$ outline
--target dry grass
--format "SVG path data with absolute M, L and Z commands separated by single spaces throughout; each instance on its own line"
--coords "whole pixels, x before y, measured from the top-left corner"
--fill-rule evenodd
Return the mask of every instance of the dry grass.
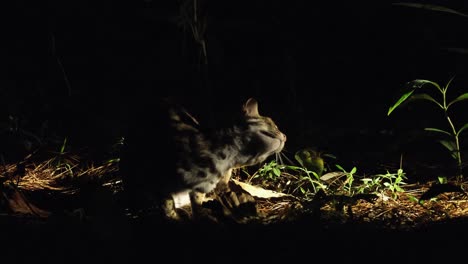
M 405 186 L 405 191 L 394 200 L 390 193 L 382 193 L 372 200 L 358 199 L 351 199 L 350 202 L 338 203 L 336 199 L 330 197 L 326 200 L 316 201 L 310 201 L 291 195 L 269 199 L 256 198 L 258 213 L 256 222 L 270 223 L 291 222 L 308 217 L 315 219 L 325 226 L 332 226 L 347 223 L 365 223 L 394 230 L 405 230 L 423 228 L 433 223 L 459 218 L 468 217 L 468 196 L 463 192 L 445 192 L 430 200 L 420 203 L 414 200 L 428 190 L 434 181 L 421 184 L 413 184 Z M 121 189 L 117 163 L 110 163 L 98 165 L 82 161 L 77 155 L 66 155 L 59 158 L 55 157 L 41 162 L 36 162 L 31 159 L 27 159 L 20 164 L 11 164 L 3 166 L 1 173 L 3 181 L 1 215 L 30 215 L 44 217 L 49 217 L 50 206 L 44 209 L 44 204 L 64 195 L 71 197 L 81 195 L 80 202 L 89 199 L 96 199 L 96 195 L 83 198 L 83 193 L 79 191 L 84 187 L 90 187 L 90 182 L 102 190 L 111 190 L 113 194 L 118 194 Z M 48 199 L 37 202 L 33 199 L 38 193 L 47 194 Z M 72 211 L 81 207 L 75 203 L 73 208 L 66 209 Z
M 116 163 L 110 163 L 99 165 L 89 164 L 87 163 L 83 164 L 78 156 L 74 155 L 68 155 L 59 159 L 55 157 L 38 163 L 26 160 L 21 163 L 25 168 L 20 173 L 18 164 L 9 164 L 4 166 L 1 172 L 6 177 L 4 184 L 8 184 L 13 185 L 25 191 L 52 191 L 72 194 L 78 191 L 81 183 L 93 181 L 94 182 L 110 180 L 117 177 L 118 167 Z

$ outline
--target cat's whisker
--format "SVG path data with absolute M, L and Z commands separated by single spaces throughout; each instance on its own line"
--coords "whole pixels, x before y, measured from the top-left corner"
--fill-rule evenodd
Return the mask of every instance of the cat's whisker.
M 275 154 L 277 163 L 281 165 L 284 165 L 284 163 L 282 159 L 281 153 L 277 153 Z
M 285 153 L 281 152 L 279 154 L 286 159 L 286 160 L 289 164 L 294 165 L 295 163 L 290 159 L 288 157 Z M 284 164 L 283 162 L 282 164 Z

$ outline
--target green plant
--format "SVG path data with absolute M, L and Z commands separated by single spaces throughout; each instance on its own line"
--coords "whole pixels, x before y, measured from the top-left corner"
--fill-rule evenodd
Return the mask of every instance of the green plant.
M 257 178 L 260 177 L 267 180 L 275 181 L 281 176 L 281 172 L 282 166 L 278 164 L 275 160 L 273 160 L 268 163 L 266 163 L 258 170 L 256 174 L 254 174 L 253 178 Z
M 396 199 L 397 198 L 399 193 L 404 191 L 404 190 L 401 186 L 406 184 L 404 181 L 406 178 L 405 174 L 401 168 L 398 170 L 396 174 L 387 172 L 386 174 L 377 175 L 377 177 L 380 177 L 384 179 L 383 184 L 392 194 L 394 199 Z
M 321 189 L 325 189 L 326 185 L 321 182 L 320 177 L 315 171 L 311 171 L 304 167 L 292 165 L 280 165 L 274 159 L 268 163 L 266 163 L 252 175 L 248 181 L 249 183 L 253 179 L 260 179 L 262 184 L 266 186 L 274 185 L 275 189 L 279 189 L 279 191 L 293 194 L 299 191 L 302 195 L 306 196 L 313 195 Z M 244 173 L 249 174 L 245 170 Z
M 391 192 L 394 199 L 397 198 L 399 193 L 405 191 L 402 187 L 405 183 L 406 176 L 401 168 L 395 173 L 378 174 L 372 177 L 360 178 L 360 184 L 357 184 L 358 177 L 356 174 L 358 168 L 354 167 L 348 171 L 338 164 L 334 164 L 339 171 L 335 171 L 329 172 L 321 176 L 316 172 L 308 169 L 303 166 L 287 165 L 278 164 L 274 159 L 268 163 L 266 163 L 251 176 L 249 174 L 249 179 L 258 179 L 262 180 L 262 185 L 274 185 L 279 191 L 291 194 L 300 194 L 305 197 L 315 196 L 320 190 L 332 194 L 344 195 L 352 197 L 356 194 L 362 195 L 365 194 L 374 194 L 386 191 Z
M 448 183 L 448 179 L 446 177 L 440 176 L 438 178 L 438 183 L 441 184 L 446 184 Z
M 351 196 L 354 194 L 353 185 L 355 179 L 354 178 L 354 174 L 356 173 L 357 169 L 358 168 L 354 167 L 349 172 L 347 171 L 341 166 L 337 164 L 335 166 L 345 174 L 346 178 L 346 179 L 343 186 L 344 190 Z
M 357 187 L 359 193 L 378 193 L 387 190 L 391 192 L 394 199 L 396 199 L 399 193 L 406 191 L 401 187 L 406 184 L 404 181 L 406 178 L 406 176 L 402 169 L 398 169 L 396 173 L 391 173 L 388 171 L 384 174 L 379 174 L 375 175 L 371 178 L 364 178 L 360 180 L 364 183 Z
M 457 129 L 448 111 L 451 106 L 458 102 L 468 99 L 468 93 L 463 93 L 451 101 L 447 101 L 447 92 L 450 85 L 454 78 L 451 78 L 447 84 L 442 88 L 438 83 L 432 81 L 416 79 L 409 83 L 407 91 L 398 99 L 396 103 L 389 108 L 387 115 L 388 116 L 398 107 L 403 103 L 422 99 L 430 102 L 434 104 L 443 111 L 444 115 L 449 127 L 449 131 L 438 128 L 424 128 L 428 131 L 439 133 L 447 137 L 447 139 L 438 141 L 449 150 L 451 155 L 456 161 L 458 172 L 458 176 L 461 180 L 462 176 L 462 160 L 460 148 L 460 134 L 468 128 L 468 123 L 466 123 Z M 442 99 L 438 100 L 426 93 L 415 93 L 417 89 L 421 89 L 428 84 L 436 88 L 438 92 L 442 95 Z
M 323 190 L 327 188 L 327 186 L 321 182 L 320 177 L 315 171 L 310 171 L 305 168 L 296 166 L 288 166 L 287 169 L 292 170 L 299 173 L 299 180 L 293 184 L 297 186 L 293 191 L 293 193 L 298 190 L 304 195 L 307 196 L 310 194 L 315 195 L 319 190 Z M 309 188 L 311 187 L 312 189 Z
M 116 163 L 118 164 L 120 162 L 121 150 L 124 145 L 125 139 L 124 137 L 118 137 L 115 143 L 111 145 L 110 149 L 110 153 L 109 153 L 111 157 L 105 160 L 104 163 Z
M 63 142 L 58 153 L 55 153 L 58 155 L 52 160 L 52 164 L 55 168 L 54 175 L 54 177 L 61 177 L 64 175 L 71 177 L 73 176 L 73 170 L 75 166 L 70 159 L 72 158 L 67 156 L 67 152 L 65 151 L 67 147 L 67 138 L 64 138 Z
M 398 193 L 405 191 L 402 186 L 406 184 L 404 181 L 406 178 L 405 174 L 401 168 L 395 173 L 388 172 L 385 174 L 378 174 L 371 177 L 360 178 L 360 184 L 355 180 L 359 178 L 356 174 L 358 168 L 354 167 L 349 171 L 345 170 L 341 165 L 334 165 L 341 171 L 340 173 L 332 172 L 325 175 L 321 178 L 327 180 L 344 176 L 346 176 L 345 181 L 340 181 L 338 186 L 333 190 L 342 190 L 346 195 L 353 196 L 356 194 L 375 194 L 387 191 L 391 192 L 394 199 L 398 197 Z
M 369 178 L 364 178 L 360 179 L 362 183 L 362 184 L 357 187 L 357 193 L 365 193 L 378 192 L 382 186 L 382 178 L 380 177 L 373 177 Z
M 293 185 L 297 186 L 293 189 L 293 193 L 298 190 L 305 196 L 314 195 L 320 190 L 324 190 L 328 188 L 323 182 L 320 178 L 325 170 L 326 172 L 324 157 L 335 158 L 332 154 L 324 154 L 312 148 L 305 148 L 296 152 L 294 156 L 295 160 L 298 162 L 300 166 L 295 166 L 291 165 L 284 167 L 289 171 L 294 172 L 298 174 L 298 179 Z
M 316 172 L 317 176 L 321 176 L 324 170 L 324 161 L 322 157 L 321 158 L 321 153 L 316 151 L 312 149 L 305 148 L 300 150 L 296 152 L 294 158 L 295 156 L 296 161 L 301 165 L 301 167 L 306 169 L 309 171 Z

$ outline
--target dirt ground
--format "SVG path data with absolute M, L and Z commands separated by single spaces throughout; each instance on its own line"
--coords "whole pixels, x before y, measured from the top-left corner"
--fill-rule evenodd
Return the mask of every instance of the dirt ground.
M 440 187 L 434 182 L 408 184 L 403 192 L 396 197 L 386 194 L 353 197 L 324 195 L 311 200 L 285 195 L 266 198 L 253 195 L 255 211 L 242 211 L 242 205 L 227 206 L 227 216 L 217 211 L 218 222 L 192 222 L 188 220 L 177 223 L 160 223 L 151 213 L 134 215 L 121 205 L 121 184 L 116 163 L 97 165 L 89 164 L 83 167 L 58 167 L 53 159 L 38 163 L 32 161 L 5 166 L 3 171 L 0 219 L 7 250 L 15 260 L 53 261 L 65 258 L 74 258 L 84 261 L 93 258 L 114 262 L 164 258 L 164 251 L 185 252 L 176 256 L 187 262 L 206 250 L 214 251 L 210 254 L 238 262 L 255 259 L 269 261 L 324 257 L 333 260 L 370 260 L 376 257 L 400 257 L 433 260 L 433 256 L 447 259 L 447 250 L 456 250 L 464 248 L 462 241 L 468 231 L 468 197 L 464 191 L 465 183 L 450 184 Z M 80 163 L 78 157 L 68 156 L 68 165 Z M 211 204 L 226 206 L 215 199 Z M 427 200 L 414 200 L 426 194 Z M 413 254 L 422 250 L 426 253 Z

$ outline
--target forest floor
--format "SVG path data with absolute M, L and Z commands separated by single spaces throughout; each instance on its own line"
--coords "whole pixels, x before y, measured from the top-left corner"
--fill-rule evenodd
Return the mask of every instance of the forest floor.
M 248 192 L 255 200 L 255 212 L 238 210 L 239 204 L 226 209 L 247 217 L 218 218 L 217 224 L 182 223 L 157 226 L 151 214 L 134 215 L 121 205 L 121 183 L 116 162 L 99 165 L 81 161 L 78 156 L 64 155 L 36 163 L 32 157 L 19 163 L 3 166 L 0 211 L 1 226 L 9 244 L 16 259 L 27 256 L 36 259 L 34 254 L 23 255 L 18 252 L 31 251 L 40 255 L 42 260 L 54 260 L 46 252 L 51 250 L 62 255 L 76 254 L 82 259 L 87 254 L 97 254 L 108 260 L 134 259 L 153 252 L 144 241 L 159 238 L 170 240 L 181 237 L 212 243 L 211 235 L 218 236 L 215 240 L 230 245 L 231 251 L 250 250 L 277 252 L 272 255 L 259 252 L 261 260 L 295 258 L 289 254 L 302 254 L 311 248 L 332 254 L 335 250 L 352 255 L 357 251 L 374 252 L 402 256 L 412 252 L 415 246 L 422 244 L 427 249 L 445 250 L 444 244 L 453 246 L 451 240 L 462 238 L 468 230 L 468 195 L 464 192 L 467 182 L 450 182 L 443 184 L 435 182 L 413 183 L 405 185 L 403 191 L 396 193 L 388 190 L 351 196 L 337 193 L 322 193 L 311 199 L 274 191 L 253 182 L 243 184 L 265 191 L 266 195 L 243 189 L 239 192 Z M 104 247 L 112 251 L 123 250 L 120 254 L 109 253 Z M 233 254 L 231 258 L 242 260 L 240 256 Z M 393 247 L 395 242 L 399 245 L 397 252 Z M 248 240 L 247 244 L 238 242 L 238 240 Z M 243 180 L 236 178 L 237 186 Z M 78 247 L 82 253 L 76 253 Z

